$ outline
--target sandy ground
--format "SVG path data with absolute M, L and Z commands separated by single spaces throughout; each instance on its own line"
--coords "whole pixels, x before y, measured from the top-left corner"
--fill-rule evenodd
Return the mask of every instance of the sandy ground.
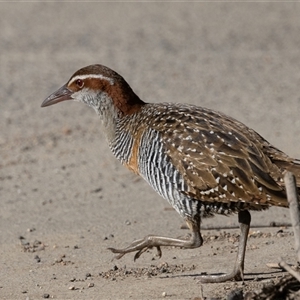
M 0 153 L 0 299 L 189 299 L 223 297 L 239 287 L 245 291 L 257 289 L 264 283 L 277 280 L 286 273 L 268 268 L 265 264 L 277 262 L 280 255 L 289 263 L 295 263 L 294 244 L 291 226 L 270 227 L 271 222 L 282 224 L 290 223 L 288 210 L 273 208 L 266 212 L 252 213 L 252 228 L 247 249 L 245 271 L 245 283 L 200 284 L 196 277 L 203 272 L 214 274 L 231 270 L 236 255 L 237 239 L 237 216 L 227 217 L 220 216 L 203 221 L 204 246 L 195 250 L 163 249 L 163 258 L 157 259 L 151 250 L 134 263 L 132 255 L 127 255 L 120 260 L 112 260 L 113 256 L 107 247 L 124 247 L 133 240 L 151 233 L 177 237 L 188 234 L 188 230 L 182 229 L 183 221 L 147 184 L 121 166 L 109 151 L 101 131 L 100 121 L 92 110 L 79 103 L 65 103 L 47 108 L 40 108 L 41 102 L 52 92 L 65 83 L 76 70 L 89 64 L 100 63 L 110 67 L 123 75 L 142 99 L 149 102 L 185 102 L 216 109 L 231 115 L 253 128 L 273 144 L 294 157 L 299 157 L 300 114 L 300 3 L 37 3 L 0 3 Z

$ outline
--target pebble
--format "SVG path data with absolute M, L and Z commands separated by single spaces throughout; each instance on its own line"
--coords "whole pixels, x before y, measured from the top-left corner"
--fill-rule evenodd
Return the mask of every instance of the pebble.
M 90 287 L 94 287 L 94 283 L 89 283 L 88 285 L 89 289 Z
M 62 129 L 62 133 L 66 135 L 70 135 L 72 133 L 72 129 L 68 128 L 69 127 L 65 127 Z
M 280 264 L 276 262 L 274 263 L 268 263 L 265 265 L 269 268 L 274 269 L 282 269 L 280 265 L 278 265 Z
M 46 299 L 50 297 L 50 295 L 46 293 L 43 295 L 43 299 L 44 298 Z
M 90 191 L 93 193 L 98 193 L 102 191 L 102 188 L 100 187 L 98 188 L 97 188 L 93 190 Z
M 104 238 L 102 239 L 107 240 L 115 237 L 114 236 L 113 234 L 109 234 L 109 235 L 104 237 Z
M 35 255 L 34 258 L 35 259 L 37 263 L 41 262 L 41 260 L 39 256 L 37 255 Z
M 75 290 L 75 286 L 71 286 L 70 285 L 69 290 Z
M 112 269 L 114 271 L 118 270 L 118 268 L 115 264 Z
M 164 291 L 162 294 L 162 297 L 166 297 L 167 295 L 166 291 L 165 293 Z

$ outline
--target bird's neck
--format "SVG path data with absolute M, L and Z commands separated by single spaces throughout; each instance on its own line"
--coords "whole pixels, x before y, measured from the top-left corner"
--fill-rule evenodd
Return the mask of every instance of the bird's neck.
M 142 107 L 145 103 L 141 100 L 133 93 L 131 99 L 130 97 L 122 98 L 120 94 L 118 97 L 111 97 L 108 93 L 103 93 L 97 96 L 102 98 L 98 102 L 97 100 L 98 106 L 93 106 L 102 121 L 104 127 L 104 131 L 108 142 L 110 146 L 116 142 L 120 133 L 121 128 L 127 127 L 126 124 L 130 122 L 131 117 L 132 117 L 140 111 Z

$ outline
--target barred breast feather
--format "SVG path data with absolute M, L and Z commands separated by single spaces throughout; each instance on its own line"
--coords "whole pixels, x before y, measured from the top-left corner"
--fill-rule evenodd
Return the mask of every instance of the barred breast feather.
M 122 160 L 130 169 L 139 174 L 162 196 L 174 206 L 182 206 L 176 202 L 189 201 L 199 201 L 210 210 L 215 206 L 217 212 L 221 206 L 234 211 L 234 207 L 259 210 L 273 205 L 287 207 L 286 196 L 282 178 L 284 169 L 274 163 L 270 154 L 284 165 L 289 163 L 290 159 L 283 153 L 272 146 L 258 134 L 241 123 L 223 114 L 210 110 L 190 105 L 162 103 L 164 104 L 146 104 L 136 116 L 130 116 L 130 121 L 124 119 L 120 128 L 119 145 L 118 150 L 113 150 L 117 157 Z M 124 152 L 120 155 L 120 150 Z

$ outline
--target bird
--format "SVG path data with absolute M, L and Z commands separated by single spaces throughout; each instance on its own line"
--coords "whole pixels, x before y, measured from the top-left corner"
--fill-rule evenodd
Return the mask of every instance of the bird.
M 149 235 L 134 241 L 124 249 L 107 248 L 116 254 L 117 259 L 128 253 L 135 252 L 134 261 L 149 249 L 156 248 L 158 256 L 162 255 L 161 247 L 170 246 L 190 249 L 200 247 L 203 243 L 200 226 L 202 219 L 216 214 L 227 215 L 237 214 L 240 228 L 240 238 L 233 270 L 224 274 L 200 276 L 200 282 L 223 282 L 231 280 L 244 281 L 244 267 L 246 247 L 251 220 L 250 211 L 262 211 L 272 206 L 289 207 L 283 177 L 284 172 L 289 171 L 295 174 L 298 195 L 300 191 L 300 160 L 294 159 L 272 145 L 255 131 L 233 118 L 223 113 L 195 105 L 169 102 L 155 103 L 144 102 L 133 90 L 123 77 L 108 67 L 98 64 L 94 64 L 82 68 L 75 72 L 67 82 L 43 101 L 41 106 L 46 107 L 63 101 L 72 100 L 82 102 L 94 109 L 102 122 L 102 127 L 109 147 L 117 159 L 131 171 L 142 177 L 159 195 L 166 199 L 185 221 L 191 232 L 190 238 L 176 238 L 154 235 Z

